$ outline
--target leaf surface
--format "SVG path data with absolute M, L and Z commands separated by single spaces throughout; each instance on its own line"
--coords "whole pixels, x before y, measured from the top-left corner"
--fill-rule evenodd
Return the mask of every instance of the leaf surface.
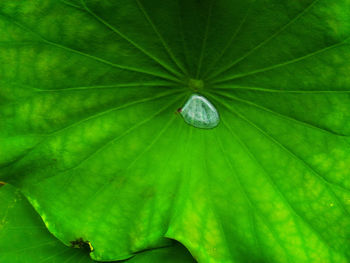
M 0 188 L 0 262 L 6 262 L 20 263 L 27 262 L 41 262 L 63 263 L 76 262 L 82 263 L 95 262 L 89 258 L 88 252 L 81 249 L 76 249 L 66 246 L 48 232 L 40 217 L 31 206 L 27 200 L 21 195 L 19 190 L 9 185 Z
M 26 262 L 37 262 L 41 263 L 45 262 L 58 263 L 90 263 L 94 262 L 89 256 L 90 249 L 87 243 L 73 244 L 77 248 L 68 247 L 63 244 L 57 239 L 49 233 L 40 217 L 35 211 L 19 190 L 9 185 L 0 188 L 0 248 L 0 258 L 1 262 L 21 263 Z M 174 242 L 171 246 L 140 252 L 130 259 L 122 262 L 129 263 L 141 263 L 162 262 L 173 263 L 177 262 L 186 263 L 194 262 L 193 258 L 183 246 Z M 78 250 L 78 246 L 82 246 Z
M 81 0 L 60 1 L 26 0 L 18 2 L 3 0 L 0 4 L 1 47 L 0 116 L 2 122 L 0 132 L 0 178 L 21 188 L 53 234 L 66 244 L 80 237 L 90 241 L 95 249 L 91 256 L 97 260 L 120 260 L 129 258 L 139 251 L 168 245 L 171 238 L 183 243 L 199 262 L 348 262 L 350 258 L 350 170 L 349 125 L 350 85 L 349 70 L 350 4 L 348 0 L 263 1 L 223 0 L 133 1 Z M 221 121 L 217 128 L 209 130 L 197 129 L 186 124 L 176 110 L 182 106 L 193 92 L 205 96 L 218 110 Z M 193 85 L 200 80 L 204 85 Z

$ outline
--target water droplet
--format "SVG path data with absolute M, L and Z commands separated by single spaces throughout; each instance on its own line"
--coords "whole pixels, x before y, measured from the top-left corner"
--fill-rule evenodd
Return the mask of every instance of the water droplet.
M 186 103 L 180 112 L 183 117 L 185 122 L 197 128 L 208 129 L 214 128 L 218 125 L 220 120 L 219 115 L 215 107 L 204 97 L 197 94 L 193 94 Z

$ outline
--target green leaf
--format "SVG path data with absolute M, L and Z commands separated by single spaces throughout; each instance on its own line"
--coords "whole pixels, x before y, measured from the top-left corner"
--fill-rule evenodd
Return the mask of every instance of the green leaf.
M 263 1 L 243 0 L 152 0 L 118 1 L 96 0 L 24 0 L 20 1 L 4 0 L 0 4 L 0 73 L 0 179 L 19 186 L 40 215 L 51 232 L 66 244 L 80 237 L 91 242 L 95 249 L 91 256 L 98 260 L 112 260 L 127 259 L 139 251 L 168 245 L 171 238 L 183 243 L 199 262 L 348 262 L 350 258 L 350 170 L 348 166 L 350 159 L 350 84 L 349 71 L 350 3 L 346 0 Z M 208 130 L 197 129 L 185 123 L 177 111 L 193 93 L 197 93 L 207 98 L 219 112 L 220 120 L 218 127 Z
M 57 262 L 61 263 L 76 262 L 80 263 L 87 262 L 95 262 L 88 257 L 90 250 L 89 245 L 85 243 L 77 244 L 74 246 L 83 246 L 79 249 L 68 248 L 48 232 L 40 217 L 31 206 L 19 191 L 19 190 L 9 185 L 0 188 L 0 248 L 0 258 L 1 262 L 21 263 L 26 262 L 48 262 L 52 263 Z M 123 262 L 134 263 L 161 262 L 173 263 L 177 262 L 186 263 L 194 262 L 191 256 L 185 248 L 177 243 L 167 247 L 141 252 L 137 254 L 132 258 Z
M 174 243 L 173 245 L 166 247 L 154 249 L 148 251 L 140 252 L 130 259 L 121 262 L 130 263 L 152 263 L 156 262 L 173 263 L 194 263 L 196 262 L 188 251 L 182 245 L 178 243 Z
M 19 190 L 9 185 L 0 188 L 0 261 L 5 263 L 9 262 L 13 263 L 34 262 L 48 262 L 52 263 L 73 262 L 95 262 L 89 258 L 88 252 L 81 249 L 74 249 L 66 246 L 49 233 L 39 216 L 24 197 L 20 194 Z

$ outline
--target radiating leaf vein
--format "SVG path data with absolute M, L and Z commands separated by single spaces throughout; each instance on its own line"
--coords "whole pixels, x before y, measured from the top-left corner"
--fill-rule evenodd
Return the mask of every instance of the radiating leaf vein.
M 342 137 L 346 137 L 346 135 L 335 132 L 319 126 L 316 126 L 316 124 L 310 123 L 303 120 L 298 119 L 295 117 L 291 116 L 281 113 L 275 111 L 271 109 L 258 104 L 251 101 L 246 100 L 233 95 L 228 95 L 222 92 L 216 91 L 217 92 L 212 92 L 214 93 L 223 96 L 232 100 L 235 100 L 241 102 L 259 109 L 283 119 L 289 121 L 293 122 L 299 125 L 305 126 L 305 127 L 313 129 L 318 132 L 327 133 L 325 134 L 335 136 Z
M 141 46 L 130 39 L 116 28 L 116 27 L 110 24 L 105 20 L 96 14 L 90 9 L 88 7 L 85 2 L 85 0 L 81 0 L 81 2 L 84 7 L 88 13 L 92 15 L 95 19 L 104 25 L 122 38 L 128 42 L 147 56 L 164 68 L 179 78 L 181 78 L 182 74 L 172 67 L 170 66 L 166 63 L 150 53 L 143 48 Z
M 139 0 L 136 0 L 137 3 L 141 11 L 152 28 L 158 37 L 164 48 L 167 52 L 169 56 L 172 60 L 177 66 L 181 71 L 183 74 L 188 75 L 188 74 L 187 70 L 183 67 L 181 63 L 176 57 L 171 50 L 169 46 L 162 36 L 161 34 L 145 9 Z
M 303 241 L 305 246 L 306 243 L 303 232 L 302 233 L 298 225 L 297 218 L 298 218 L 309 226 L 309 227 L 320 240 L 321 241 L 328 246 L 328 240 L 314 227 L 310 221 L 305 218 L 294 206 L 289 200 L 284 193 L 277 184 L 272 176 L 266 170 L 264 166 L 258 160 L 256 156 L 247 145 L 240 137 L 236 132 L 234 132 L 224 120 L 222 120 L 223 124 L 237 140 L 250 158 L 260 168 L 263 173 L 265 177 L 270 183 L 279 196 L 289 208 L 292 213 L 296 227 L 298 228 L 299 234 Z M 304 249 L 310 260 L 309 251 L 303 246 Z M 239 115 L 238 111 L 231 109 L 235 114 Z
M 309 12 L 312 8 L 319 0 L 313 0 L 313 2 L 308 6 L 287 23 L 274 33 L 259 44 L 237 59 L 231 63 L 227 66 L 223 67 L 216 72 L 215 72 L 208 77 L 210 80 L 214 78 L 220 74 L 230 69 L 245 59 L 251 54 L 262 47 L 270 41 L 282 33 L 290 26 L 303 16 Z
M 308 59 L 311 57 L 315 56 L 341 46 L 344 45 L 348 44 L 349 37 L 342 41 L 323 48 L 307 54 L 303 56 L 286 61 L 282 63 L 277 64 L 267 67 L 255 70 L 245 73 L 238 74 L 219 78 L 212 82 L 214 84 L 228 81 L 237 79 L 242 78 L 260 73 L 266 72 L 275 69 L 279 68 Z
M 241 190 L 241 192 L 247 201 L 248 204 L 252 211 L 255 211 L 257 215 L 261 218 L 271 233 L 275 238 L 278 242 L 283 250 L 285 251 L 286 258 L 288 262 L 290 262 L 290 258 L 288 256 L 289 253 L 284 243 L 281 239 L 280 237 L 273 227 L 273 226 L 258 209 L 253 201 L 250 197 L 242 182 L 237 173 L 237 172 L 232 163 L 232 160 L 227 157 L 228 156 L 225 151 L 223 145 L 221 138 L 221 137 L 216 131 L 216 135 L 215 137 L 217 140 L 219 148 L 221 151 L 229 168 L 236 179 L 237 184 Z M 254 226 L 250 226 L 251 230 Z M 256 220 L 254 218 L 254 216 L 252 220 Z
M 42 42 L 55 47 L 83 56 L 96 61 L 110 66 L 116 68 L 145 74 L 170 80 L 174 82 L 182 84 L 182 81 L 181 81 L 177 78 L 171 76 L 171 75 L 154 72 L 138 68 L 117 64 L 109 61 L 89 54 L 69 47 L 63 45 L 52 41 L 48 40 L 36 32 L 27 27 L 26 26 L 3 14 L 0 14 L 1 17 L 14 24 L 26 31 L 31 33 L 35 36 L 42 40 Z
M 345 187 L 334 182 L 328 181 L 330 180 L 322 175 L 306 162 L 304 159 L 297 155 L 283 144 L 279 141 L 273 136 L 269 133 L 265 131 L 241 113 L 238 116 L 243 120 L 244 120 L 271 141 L 277 146 L 302 165 L 313 174 L 316 178 L 320 179 L 319 181 L 327 188 L 329 193 L 332 195 L 336 202 L 339 206 L 344 212 L 346 214 L 350 217 L 350 212 L 349 212 L 336 194 L 332 188 L 332 186 L 335 186 L 343 189 L 347 191 L 349 191 L 349 190 L 345 188 Z M 214 99 L 219 102 L 221 101 L 216 99 Z M 220 103 L 224 105 L 223 101 Z M 229 109 L 231 110 L 230 106 Z

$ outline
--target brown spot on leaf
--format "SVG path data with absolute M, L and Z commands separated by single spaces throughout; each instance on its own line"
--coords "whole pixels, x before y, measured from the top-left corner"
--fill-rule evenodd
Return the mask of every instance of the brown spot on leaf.
M 94 250 L 90 242 L 88 241 L 84 241 L 83 238 L 79 238 L 79 239 L 72 241 L 70 241 L 71 245 L 71 247 L 75 248 L 84 249 L 85 251 L 92 252 Z

